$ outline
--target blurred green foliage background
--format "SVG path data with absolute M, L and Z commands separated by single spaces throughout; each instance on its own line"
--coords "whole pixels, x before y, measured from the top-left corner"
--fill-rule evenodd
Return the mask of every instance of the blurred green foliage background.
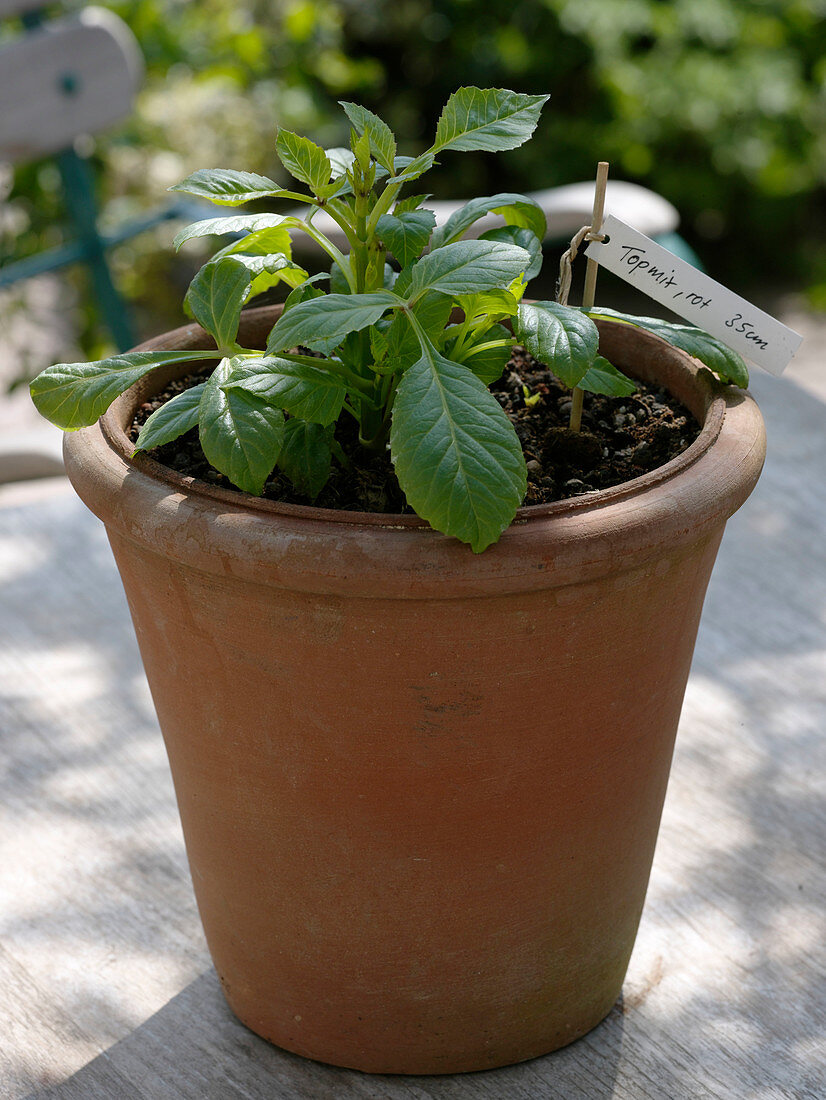
M 813 305 L 826 309 L 826 242 L 823 235 L 826 163 L 826 0 L 514 0 L 506 13 L 484 0 L 114 0 L 108 5 L 131 26 L 144 53 L 148 72 L 134 117 L 114 132 L 96 138 L 93 152 L 105 221 L 113 224 L 166 200 L 164 189 L 198 167 L 237 167 L 284 179 L 273 152 L 276 125 L 308 134 L 323 145 L 346 144 L 348 128 L 336 100 L 354 98 L 382 115 L 399 134 L 403 151 L 413 152 L 429 142 L 445 98 L 459 85 L 501 86 L 553 95 L 533 142 L 497 159 L 479 154 L 448 156 L 427 183 L 443 197 L 547 187 L 592 177 L 597 159 L 610 160 L 613 176 L 647 185 L 671 200 L 682 213 L 682 231 L 712 274 L 743 291 L 753 282 L 805 288 Z M 119 248 L 113 258 L 120 286 L 140 307 L 142 328 L 154 330 L 179 320 L 181 293 L 192 271 L 192 260 L 171 257 L 168 226 Z M 52 163 L 19 167 L 7 185 L 4 255 L 21 256 L 59 242 L 62 233 L 58 178 Z M 93 316 L 85 317 L 83 342 L 90 351 L 98 336 Z

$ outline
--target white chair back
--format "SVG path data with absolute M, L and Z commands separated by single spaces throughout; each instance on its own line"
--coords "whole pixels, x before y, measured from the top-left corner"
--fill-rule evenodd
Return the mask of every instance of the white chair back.
M 32 160 L 66 149 L 82 134 L 93 134 L 129 115 L 143 77 L 143 60 L 135 37 L 123 21 L 108 10 L 90 7 L 71 17 L 46 22 L 2 46 L 0 58 L 0 162 L 13 163 Z M 0 0 L 0 16 L 20 13 L 21 9 L 43 6 L 26 0 Z

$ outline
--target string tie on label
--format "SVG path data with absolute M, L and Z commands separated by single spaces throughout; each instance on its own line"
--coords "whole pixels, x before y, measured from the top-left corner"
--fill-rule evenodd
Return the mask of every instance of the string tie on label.
M 603 242 L 607 239 L 605 235 L 595 230 L 593 225 L 586 225 L 581 228 L 571 240 L 569 247 L 563 254 L 560 261 L 559 275 L 556 287 L 556 299 L 559 304 L 567 305 L 572 279 L 572 264 L 584 242 Z

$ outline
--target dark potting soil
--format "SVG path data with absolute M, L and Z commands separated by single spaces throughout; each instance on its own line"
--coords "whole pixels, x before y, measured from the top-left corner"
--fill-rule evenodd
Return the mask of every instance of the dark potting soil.
M 523 503 L 529 505 L 551 502 L 614 486 L 656 469 L 686 449 L 698 435 L 701 428 L 690 412 L 662 388 L 642 383 L 632 396 L 615 398 L 586 393 L 580 433 L 568 430 L 571 395 L 548 371 L 518 346 L 501 379 L 490 388 L 514 425 L 527 461 L 528 487 Z M 343 416 L 335 436 L 352 464 L 347 470 L 334 459 L 330 479 L 314 502 L 294 489 L 288 478 L 276 469 L 266 484 L 263 496 L 276 501 L 344 510 L 390 513 L 411 512 L 394 474 L 388 453 L 369 453 L 360 448 L 354 419 Z M 197 427 L 175 440 L 147 453 L 179 473 L 230 489 L 236 488 L 207 462 L 199 443 Z M 204 380 L 204 374 L 193 374 L 171 383 L 163 392 L 139 407 L 129 435 L 134 442 L 142 425 L 152 412 L 180 392 Z M 526 404 L 524 386 L 530 396 L 540 395 L 536 403 Z

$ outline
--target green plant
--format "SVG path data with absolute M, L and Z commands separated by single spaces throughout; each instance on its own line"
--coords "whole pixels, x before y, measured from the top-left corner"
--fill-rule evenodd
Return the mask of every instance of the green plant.
M 197 426 L 206 459 L 241 489 L 259 495 L 276 463 L 309 498 L 315 497 L 327 479 L 333 458 L 347 462 L 334 434 L 341 415 L 357 420 L 360 445 L 369 450 L 390 450 L 398 480 L 412 508 L 438 530 L 461 539 L 479 552 L 496 540 L 511 521 L 526 492 L 526 461 L 513 426 L 487 386 L 500 376 L 517 341 L 570 387 L 615 395 L 633 392 L 635 385 L 598 354 L 598 330 L 586 311 L 552 302 L 524 302 L 526 282 L 540 271 L 545 218 L 536 202 L 511 192 L 472 199 L 438 227 L 422 193 L 401 199 L 401 191 L 433 167 L 436 156 L 451 150 L 499 151 L 518 147 L 532 135 L 547 95 L 522 95 L 503 89 L 462 88 L 451 95 L 441 115 L 433 144 L 416 158 L 397 156 L 395 136 L 379 117 L 354 103 L 342 104 L 352 126 L 350 149 L 323 150 L 307 138 L 281 129 L 275 146 L 282 164 L 308 191 L 285 190 L 261 175 L 220 169 L 198 171 L 174 188 L 230 206 L 268 197 L 298 201 L 310 207 L 306 217 L 261 213 L 238 215 L 194 223 L 177 234 L 178 245 L 193 237 L 241 232 L 242 238 L 220 249 L 195 277 L 185 298 L 190 313 L 214 338 L 220 361 L 207 380 L 167 402 L 145 422 L 136 450 L 154 448 Z M 53 422 L 69 431 L 94 422 L 118 395 L 159 363 L 209 358 L 204 352 L 132 352 L 93 363 L 60 364 L 47 368 L 30 386 L 37 408 Z M 697 329 L 613 314 L 615 318 L 653 329 L 704 360 L 725 380 L 745 382 L 745 367 L 739 357 Z M 241 308 L 251 297 L 281 280 L 292 288 L 263 352 L 239 346 L 236 340 Z M 291 259 L 291 232 L 308 233 L 331 257 L 331 274 L 311 277 Z M 346 255 L 313 225 L 313 215 L 323 207 L 342 229 L 351 247 Z M 489 210 L 503 215 L 506 224 L 469 241 L 464 234 Z M 331 290 L 325 294 L 315 283 L 329 277 Z M 401 270 L 386 262 L 390 251 Z

